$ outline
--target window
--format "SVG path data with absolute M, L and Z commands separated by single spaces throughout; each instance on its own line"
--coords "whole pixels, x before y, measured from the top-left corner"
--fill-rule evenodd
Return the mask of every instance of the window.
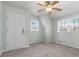
M 79 18 L 77 17 L 75 18 L 66 19 L 58 21 L 58 32 L 64 31 L 65 32 L 75 31 L 79 31 Z
M 37 20 L 31 20 L 31 31 L 39 31 L 39 21 Z

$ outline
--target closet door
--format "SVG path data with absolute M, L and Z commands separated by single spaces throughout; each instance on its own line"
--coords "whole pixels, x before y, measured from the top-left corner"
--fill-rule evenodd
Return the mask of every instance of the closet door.
M 25 14 L 20 13 L 11 11 L 7 11 L 6 14 L 6 49 L 9 50 L 15 49 L 22 48 L 24 47 L 26 43 L 25 38 L 25 18 L 26 20 Z

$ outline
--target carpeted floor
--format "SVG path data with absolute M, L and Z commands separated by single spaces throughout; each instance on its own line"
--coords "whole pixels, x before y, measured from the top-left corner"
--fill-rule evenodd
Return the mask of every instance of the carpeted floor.
M 2 57 L 79 57 L 79 49 L 77 49 L 70 47 L 58 44 L 54 43 L 49 43 L 51 44 L 47 43 L 36 43 L 38 44 L 34 44 L 27 48 L 19 49 L 11 51 L 6 52 L 2 54 Z

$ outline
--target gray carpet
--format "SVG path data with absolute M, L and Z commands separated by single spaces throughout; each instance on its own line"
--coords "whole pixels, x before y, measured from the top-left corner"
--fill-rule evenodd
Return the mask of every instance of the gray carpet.
M 36 43 L 38 44 L 33 44 L 29 47 L 27 48 L 19 49 L 11 51 L 6 52 L 2 54 L 2 57 L 79 57 L 79 49 L 77 49 L 70 47 L 58 44 L 54 43 L 49 43 L 51 44 L 47 43 Z

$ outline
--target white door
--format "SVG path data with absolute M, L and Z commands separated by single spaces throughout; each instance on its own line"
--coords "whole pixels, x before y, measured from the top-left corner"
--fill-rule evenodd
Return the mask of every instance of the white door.
M 22 48 L 24 47 L 26 43 L 25 36 L 25 21 L 26 17 L 25 14 L 20 13 L 11 11 L 7 11 L 6 14 L 6 49 L 9 50 L 15 49 Z

